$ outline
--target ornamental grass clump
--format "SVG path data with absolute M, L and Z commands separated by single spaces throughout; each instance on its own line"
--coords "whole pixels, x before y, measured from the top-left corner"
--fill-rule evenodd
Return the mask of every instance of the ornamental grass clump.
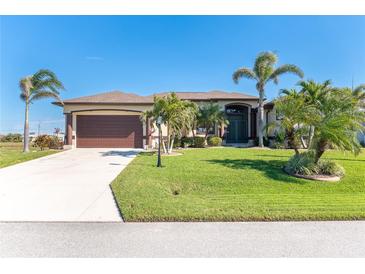
M 344 169 L 340 165 L 333 161 L 321 159 L 316 164 L 315 159 L 315 151 L 311 151 L 305 152 L 292 156 L 289 160 L 285 168 L 288 173 L 307 176 L 316 175 L 337 176 L 341 177 L 345 175 Z

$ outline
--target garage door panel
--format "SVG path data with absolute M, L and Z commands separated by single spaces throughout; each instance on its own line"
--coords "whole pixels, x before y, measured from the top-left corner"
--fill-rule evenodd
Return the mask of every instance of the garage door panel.
M 137 115 L 130 116 L 114 115 L 77 115 L 77 147 L 126 147 L 141 148 L 143 144 L 143 139 L 142 123 Z

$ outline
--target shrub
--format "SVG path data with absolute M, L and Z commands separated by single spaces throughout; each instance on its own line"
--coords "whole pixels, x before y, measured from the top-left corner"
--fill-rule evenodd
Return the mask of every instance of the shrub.
M 273 146 L 274 148 L 281 149 L 285 148 L 285 132 L 281 131 L 277 132 L 276 133 L 274 139 Z
M 222 142 L 222 139 L 220 137 L 216 136 L 211 136 L 213 137 L 209 137 L 208 140 L 208 145 L 211 146 L 220 146 Z
M 42 150 L 44 150 L 44 148 L 49 148 L 52 141 L 52 137 L 48 135 L 38 135 L 33 141 L 34 146 L 36 146 L 40 148 Z
M 365 140 L 364 140 L 360 142 L 361 146 L 365 148 Z
M 63 142 L 61 141 L 60 140 L 57 136 L 48 136 L 50 137 L 49 146 L 47 146 L 51 149 L 62 149 L 63 145 Z
M 1 142 L 21 142 L 23 141 L 23 137 L 22 134 L 17 133 L 13 134 L 14 133 L 10 133 L 6 135 L 1 138 Z
M 286 169 L 291 173 L 299 174 L 304 175 L 312 175 L 316 168 L 316 164 L 314 162 L 314 154 L 312 151 L 308 151 L 303 153 L 297 154 L 291 157 L 288 162 L 286 166 Z
M 199 148 L 204 148 L 205 146 L 205 139 L 204 137 L 196 136 L 193 139 L 193 143 L 194 147 Z
M 345 172 L 342 166 L 341 166 L 335 162 L 327 160 L 320 160 L 318 163 L 319 171 L 320 169 L 320 174 L 327 175 L 344 176 L 345 174 Z
M 332 161 L 328 160 L 320 160 L 316 165 L 314 151 L 309 151 L 295 155 L 290 158 L 286 166 L 288 172 L 303 175 L 324 175 L 339 176 L 343 176 L 345 173 L 344 169 L 338 164 Z
M 182 146 L 181 141 L 182 140 L 178 137 L 175 137 L 174 139 L 173 148 L 177 148 Z
M 193 142 L 193 138 L 191 137 L 182 137 L 180 141 L 181 145 L 181 146 L 186 148 L 187 147 L 192 146 Z

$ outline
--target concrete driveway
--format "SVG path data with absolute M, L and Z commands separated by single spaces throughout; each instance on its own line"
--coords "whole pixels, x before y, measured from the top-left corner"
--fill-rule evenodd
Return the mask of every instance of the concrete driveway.
M 0 221 L 115 221 L 120 222 L 122 220 L 114 200 L 109 184 L 135 157 L 139 150 L 135 149 L 74 149 L 12 166 L 0 169 Z

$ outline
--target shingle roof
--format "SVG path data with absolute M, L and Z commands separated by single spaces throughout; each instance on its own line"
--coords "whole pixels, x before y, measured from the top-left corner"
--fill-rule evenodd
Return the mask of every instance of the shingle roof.
M 110 91 L 112 92 L 107 92 L 101 93 L 94 95 L 81 97 L 70 99 L 69 99 L 62 101 L 66 104 L 71 103 L 71 104 L 76 103 L 97 103 L 101 104 L 106 103 L 106 104 L 121 103 L 149 103 L 154 102 L 151 99 L 145 96 L 140 96 L 136 94 L 132 93 L 127 93 L 119 91 Z
M 224 100 L 235 99 L 253 99 L 257 101 L 258 97 L 242 93 L 236 92 L 228 92 L 216 90 L 212 90 L 214 91 L 202 92 L 175 92 L 179 98 L 186 100 L 216 100 L 220 99 Z M 164 96 L 170 93 L 171 92 L 163 92 L 161 93 L 157 93 L 153 95 L 160 96 Z
M 110 92 L 100 93 L 95 95 L 80 97 L 79 98 L 67 99 L 62 102 L 65 104 L 117 104 L 121 103 L 132 104 L 152 104 L 154 96 L 165 96 L 171 92 L 166 92 L 156 93 L 152 95 L 145 96 L 141 96 L 133 93 L 127 93 L 119 91 L 112 91 Z M 199 101 L 220 100 L 257 100 L 258 97 L 242 93 L 235 92 L 213 91 L 207 92 L 175 92 L 180 99 L 187 100 Z

